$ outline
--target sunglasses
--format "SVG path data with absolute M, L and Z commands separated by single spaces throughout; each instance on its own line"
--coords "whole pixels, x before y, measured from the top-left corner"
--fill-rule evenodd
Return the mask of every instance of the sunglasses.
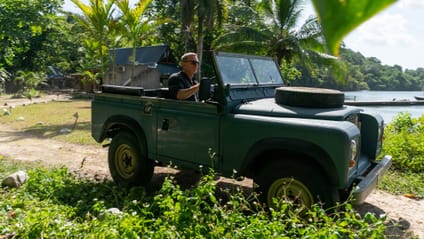
M 195 65 L 199 64 L 199 61 L 193 60 L 187 60 L 182 62 L 189 62 L 193 65 Z

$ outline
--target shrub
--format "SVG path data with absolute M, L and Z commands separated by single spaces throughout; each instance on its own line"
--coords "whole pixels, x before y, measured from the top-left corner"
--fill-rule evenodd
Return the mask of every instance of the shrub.
M 5 93 L 6 87 L 6 80 L 7 82 L 10 78 L 10 73 L 4 69 L 5 68 L 0 67 L 0 95 L 4 93 Z
M 419 118 L 411 118 L 410 113 L 399 113 L 391 123 L 385 128 L 385 138 L 383 148 L 383 154 L 393 155 L 393 167 L 397 170 L 405 172 L 411 172 L 420 173 L 424 172 L 424 115 Z
M 383 238 L 384 218 L 378 218 L 371 214 L 367 214 L 362 218 L 354 212 L 348 203 L 343 210 L 329 214 L 317 206 L 306 214 L 302 214 L 289 203 L 281 204 L 279 211 L 263 210 L 255 200 L 248 200 L 240 190 L 222 190 L 227 198 L 218 197 L 216 184 L 213 173 L 202 178 L 195 188 L 183 190 L 169 178 L 165 179 L 162 188 L 151 196 L 147 195 L 142 187 L 129 189 L 118 187 L 110 182 L 95 183 L 78 179 L 67 172 L 66 168 L 49 170 L 38 168 L 29 172 L 30 180 L 21 189 L 15 190 L 0 189 L 0 222 L 0 235 L 12 235 L 17 238 L 220 238 Z M 118 213 L 111 213 L 109 208 L 119 208 Z
M 31 99 L 39 95 L 40 93 L 36 88 L 41 85 L 46 84 L 46 79 L 43 73 L 29 72 L 21 71 L 17 71 L 15 79 L 14 77 L 14 82 L 18 85 L 19 89 L 15 96 L 19 97 L 20 96 L 24 96 L 28 98 L 29 99 Z

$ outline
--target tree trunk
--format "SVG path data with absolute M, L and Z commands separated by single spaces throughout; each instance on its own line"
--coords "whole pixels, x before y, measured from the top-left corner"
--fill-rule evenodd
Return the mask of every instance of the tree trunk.
M 201 76 L 201 70 L 203 54 L 203 24 L 204 18 L 203 16 L 199 16 L 198 19 L 198 24 L 197 49 L 197 54 L 199 59 L 199 63 L 198 72 L 196 77 L 198 82 L 200 82 Z

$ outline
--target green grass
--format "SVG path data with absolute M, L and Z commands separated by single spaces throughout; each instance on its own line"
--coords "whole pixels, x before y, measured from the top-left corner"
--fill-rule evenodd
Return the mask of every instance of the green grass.
M 398 195 L 408 195 L 411 197 L 424 199 L 424 173 L 401 172 L 394 170 L 389 170 L 388 175 L 387 173 L 382 182 L 379 186 L 380 189 L 393 194 Z
M 37 167 L 37 163 L 31 162 L 22 163 L 22 162 L 8 159 L 1 154 L 1 151 L 0 154 L 0 181 L 9 174 L 20 170 L 26 170 Z
M 14 238 L 220 238 L 384 238 L 384 218 L 379 218 L 369 213 L 362 217 L 355 213 L 349 204 L 342 205 L 342 209 L 330 214 L 315 206 L 310 212 L 303 216 L 289 204 L 281 204 L 280 210 L 265 211 L 253 200 L 245 198 L 241 191 L 218 190 L 212 174 L 204 176 L 195 187 L 184 190 L 170 178 L 166 178 L 159 191 L 152 193 L 146 192 L 144 188 L 138 187 L 128 189 L 119 187 L 108 181 L 96 183 L 75 178 L 66 168 L 46 169 L 38 167 L 28 171 L 30 179 L 21 189 L 12 189 L 0 188 L 0 238 L 4 235 L 14 235 Z M 120 209 L 118 214 L 107 212 L 111 208 Z M 224 201 L 219 195 L 227 195 Z
M 74 100 L 69 102 L 56 102 L 33 104 L 25 106 L 19 106 L 13 109 L 11 115 L 7 116 L 0 116 L 0 123 L 9 127 L 26 133 L 27 137 L 44 138 L 50 138 L 78 144 L 97 144 L 91 136 L 91 100 Z M 68 133 L 62 133 L 61 129 L 72 129 L 74 125 L 75 119 L 74 114 L 78 112 L 78 120 L 75 129 Z

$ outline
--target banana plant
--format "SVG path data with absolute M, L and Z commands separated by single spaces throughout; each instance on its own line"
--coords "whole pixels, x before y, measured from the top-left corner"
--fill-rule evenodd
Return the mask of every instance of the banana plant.
M 89 0 L 89 4 L 85 4 L 86 1 L 78 0 L 70 0 L 82 11 L 82 15 L 74 14 L 77 20 L 88 32 L 92 38 L 94 42 L 98 42 L 97 53 L 98 58 L 101 66 L 101 75 L 104 76 L 106 69 L 106 58 L 105 56 L 108 48 L 109 34 L 112 32 L 110 28 L 114 26 L 114 21 L 113 17 L 115 0 L 104 1 L 102 0 Z
M 117 0 L 116 4 L 118 8 L 121 12 L 121 14 L 118 20 L 122 35 L 132 47 L 132 54 L 130 58 L 131 68 L 131 75 L 129 81 L 130 82 L 135 78 L 136 52 L 136 47 L 142 45 L 144 40 L 149 37 L 150 34 L 161 25 L 169 21 L 165 18 L 153 20 L 151 17 L 145 16 L 145 12 L 148 6 L 153 0 L 141 0 L 137 3 L 133 9 L 130 5 L 130 0 Z
M 328 50 L 332 54 L 338 56 L 340 45 L 344 37 L 361 24 L 376 14 L 397 1 L 398 0 L 336 0 L 312 0 L 316 12 L 321 23 Z

